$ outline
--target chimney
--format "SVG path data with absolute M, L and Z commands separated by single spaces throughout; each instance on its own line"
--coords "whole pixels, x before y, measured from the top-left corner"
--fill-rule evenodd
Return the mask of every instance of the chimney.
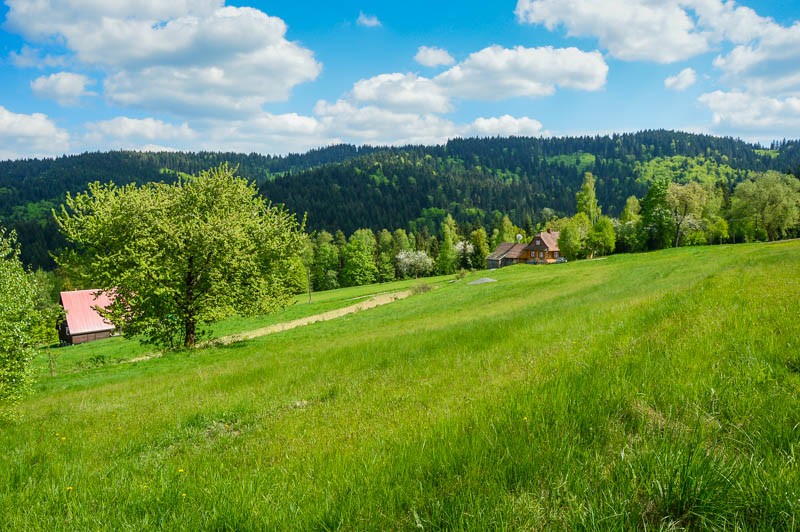
M 548 228 L 547 231 L 547 233 L 551 233 L 551 228 Z

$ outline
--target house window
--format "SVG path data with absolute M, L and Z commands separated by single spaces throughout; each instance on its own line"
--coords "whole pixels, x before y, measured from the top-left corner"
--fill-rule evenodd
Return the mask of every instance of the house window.
M 554 253 L 554 258 L 558 258 L 559 257 L 559 253 L 560 252 L 556 251 Z
M 538 237 L 536 240 L 536 245 L 540 245 L 541 243 L 541 241 Z
M 542 251 L 539 252 L 539 256 L 540 260 L 542 258 L 544 258 L 544 252 Z

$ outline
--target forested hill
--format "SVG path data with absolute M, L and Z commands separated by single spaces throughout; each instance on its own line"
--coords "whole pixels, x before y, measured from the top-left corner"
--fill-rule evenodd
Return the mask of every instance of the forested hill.
M 580 187 L 585 171 L 596 176 L 597 197 L 606 214 L 618 216 L 628 197 L 634 195 L 641 198 L 657 175 L 668 173 L 676 181 L 698 181 L 725 189 L 725 196 L 752 172 L 771 170 L 800 175 L 800 141 L 779 142 L 766 149 L 734 139 L 659 130 L 611 136 L 561 138 L 523 138 L 457 139 L 437 147 L 408 147 L 398 150 L 377 150 L 338 164 L 326 165 L 268 181 L 261 188 L 268 197 L 284 203 L 295 212 L 309 212 L 308 224 L 310 229 L 342 230 L 348 234 L 360 227 L 377 229 L 410 226 L 435 232 L 444 211 L 450 212 L 459 223 L 492 225 L 498 211 L 508 215 L 519 226 L 530 226 L 552 215 L 572 215 L 575 211 L 575 193 Z
M 348 234 L 361 226 L 373 229 L 414 227 L 435 232 L 444 212 L 450 212 L 461 223 L 491 225 L 499 213 L 508 214 L 517 225 L 530 225 L 552 214 L 571 215 L 575 209 L 575 194 L 586 171 L 595 174 L 598 200 L 608 215 L 618 215 L 629 195 L 643 196 L 654 176 L 667 172 L 677 180 L 696 180 L 729 190 L 752 172 L 773 170 L 800 175 L 800 141 L 782 141 L 766 149 L 730 138 L 658 130 L 610 136 L 558 138 L 528 138 L 456 139 L 442 146 L 386 148 L 341 145 L 285 156 L 225 153 L 120 152 L 90 153 L 53 159 L 0 162 L 0 224 L 18 230 L 26 262 L 35 266 L 50 266 L 49 252 L 62 245 L 49 217 L 50 209 L 60 204 L 67 192 L 80 192 L 92 181 L 122 184 L 174 179 L 177 172 L 194 173 L 226 161 L 238 166 L 240 174 L 259 183 L 267 198 L 299 213 L 308 213 L 308 229 L 342 230 Z

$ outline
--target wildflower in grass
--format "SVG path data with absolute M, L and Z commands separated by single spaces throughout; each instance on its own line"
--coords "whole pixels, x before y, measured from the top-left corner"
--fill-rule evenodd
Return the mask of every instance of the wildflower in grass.
M 178 471 L 176 472 L 180 473 L 184 473 L 184 469 L 182 468 L 180 468 L 176 470 Z
M 72 486 L 68 486 L 67 489 L 68 492 L 73 490 L 73 487 Z
M 186 493 L 182 493 L 182 498 L 186 498 L 187 494 L 186 496 Z
M 61 441 L 66 441 L 66 437 L 64 436 L 65 437 L 61 437 Z

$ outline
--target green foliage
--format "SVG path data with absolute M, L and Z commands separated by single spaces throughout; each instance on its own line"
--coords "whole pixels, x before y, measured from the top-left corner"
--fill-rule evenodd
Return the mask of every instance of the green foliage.
M 732 217 L 739 233 L 745 233 L 747 240 L 761 240 L 762 236 L 772 241 L 794 233 L 800 226 L 800 181 L 796 177 L 772 172 L 767 172 L 747 181 L 742 182 L 736 187 L 732 201 Z
M 441 225 L 441 230 L 443 237 L 441 242 L 436 260 L 436 264 L 437 272 L 441 275 L 445 275 L 454 273 L 458 266 L 458 255 L 455 244 L 458 239 L 457 228 L 454 219 L 448 214 Z
M 640 234 L 641 236 L 641 207 L 638 199 L 634 196 L 630 196 L 627 200 L 621 216 L 615 225 L 616 237 L 616 250 L 623 252 L 631 252 L 641 250 Z
M 53 339 L 55 328 L 55 315 L 44 285 L 37 282 L 37 278 L 25 271 L 19 259 L 19 250 L 14 232 L 9 234 L 0 226 L 0 422 L 15 417 L 14 407 L 29 392 L 32 381 L 31 363 L 37 352 L 36 347 Z
M 352 234 L 342 250 L 343 266 L 341 274 L 341 281 L 343 286 L 357 286 L 374 283 L 376 280 L 378 271 L 375 260 L 376 248 L 375 236 L 370 229 L 359 229 Z
M 522 230 L 513 224 L 508 215 L 503 215 L 499 227 L 497 227 L 498 232 L 494 237 L 493 242 L 495 247 L 501 243 L 506 243 L 508 242 L 513 243 L 517 242 L 517 235 L 522 234 Z
M 392 235 L 388 230 L 384 229 L 378 234 L 377 241 L 377 256 L 376 260 L 377 272 L 377 281 L 382 283 L 395 280 L 396 271 L 395 258 L 396 254 L 395 249 L 395 243 Z
M 597 200 L 606 215 L 620 216 L 627 196 L 643 197 L 652 181 L 661 174 L 678 183 L 701 182 L 706 190 L 717 185 L 722 193 L 725 211 L 716 215 L 727 218 L 728 198 L 734 187 L 752 173 L 773 170 L 786 173 L 800 169 L 800 141 L 775 142 L 769 150 L 734 139 L 659 130 L 596 137 L 455 139 L 442 146 L 368 147 L 334 146 L 301 154 L 276 157 L 253 154 L 116 152 L 85 154 L 54 159 L 0 162 L 0 222 L 17 232 L 22 249 L 22 263 L 51 270 L 54 266 L 49 254 L 67 245 L 49 214 L 48 206 L 62 203 L 66 193 L 85 190 L 90 182 L 114 182 L 119 186 L 162 180 L 172 181 L 219 165 L 223 160 L 235 163 L 243 177 L 258 182 L 265 196 L 295 212 L 307 212 L 309 230 L 351 233 L 364 226 L 377 232 L 384 228 L 403 228 L 414 233 L 420 242 L 413 245 L 436 257 L 439 248 L 432 241 L 447 213 L 451 214 L 467 237 L 480 223 L 491 237 L 502 228 L 493 211 L 508 215 L 511 222 L 530 235 L 556 216 L 570 216 L 576 212 L 575 194 L 586 171 L 594 175 Z M 519 230 L 505 232 L 512 243 Z M 490 248 L 499 242 L 490 238 Z
M 314 289 L 318 291 L 334 289 L 339 287 L 338 275 L 339 269 L 339 249 L 333 242 L 333 236 L 326 231 L 317 232 L 314 242 L 314 259 L 312 267 L 312 279 Z
M 470 241 L 472 245 L 472 253 L 471 262 L 474 268 L 482 269 L 486 267 L 487 262 L 487 258 L 490 253 L 486 230 L 482 227 L 478 227 L 477 229 L 473 230 L 470 236 Z
M 661 249 L 671 246 L 675 237 L 674 221 L 668 197 L 671 180 L 665 176 L 659 176 L 651 185 L 641 203 L 642 211 L 641 227 L 642 233 L 641 241 L 648 249 Z
M 735 169 L 729 165 L 711 158 L 707 158 L 703 156 L 691 157 L 678 155 L 669 157 L 658 157 L 644 163 L 636 163 L 635 172 L 639 181 L 646 184 L 650 184 L 659 179 L 664 179 L 683 184 L 693 182 L 712 186 L 718 183 L 728 184 L 737 182 L 747 177 L 748 171 Z
M 692 230 L 697 231 L 701 226 L 702 215 L 706 201 L 706 192 L 698 183 L 692 182 L 682 185 L 671 182 L 668 187 L 666 200 L 670 210 L 675 234 L 673 246 L 677 247 L 681 245 L 681 239 L 684 234 Z
M 585 172 L 584 179 L 581 188 L 576 194 L 577 212 L 586 214 L 592 227 L 597 222 L 602 212 L 597 200 L 595 188 L 595 177 L 589 172 Z
M 611 219 L 605 216 L 601 216 L 591 228 L 586 239 L 586 247 L 589 256 L 604 256 L 613 252 L 615 248 L 616 236 L 613 223 Z
M 271 206 L 259 195 L 255 186 L 236 176 L 233 168 L 223 165 L 171 184 L 153 183 L 139 187 L 92 184 L 87 192 L 67 197 L 65 204 L 55 216 L 60 229 L 76 248 L 76 252 L 61 256 L 60 262 L 68 267 L 78 265 L 82 268 L 87 286 L 100 289 L 116 296 L 107 316 L 126 336 L 143 336 L 145 341 L 168 347 L 193 347 L 199 335 L 198 327 L 237 314 L 246 315 L 270 312 L 283 306 L 292 299 L 290 276 L 301 250 L 301 229 L 295 217 L 281 208 Z
M 594 166 L 596 161 L 596 156 L 590 153 L 577 152 L 579 153 L 550 156 L 545 159 L 550 163 L 559 164 L 565 166 L 574 166 L 579 173 L 584 173 L 591 170 Z
M 591 228 L 588 218 L 585 213 L 578 213 L 578 214 L 562 223 L 556 225 L 561 225 L 558 243 L 561 254 L 569 260 L 575 260 L 579 258 L 585 258 L 588 252 L 586 244 Z

